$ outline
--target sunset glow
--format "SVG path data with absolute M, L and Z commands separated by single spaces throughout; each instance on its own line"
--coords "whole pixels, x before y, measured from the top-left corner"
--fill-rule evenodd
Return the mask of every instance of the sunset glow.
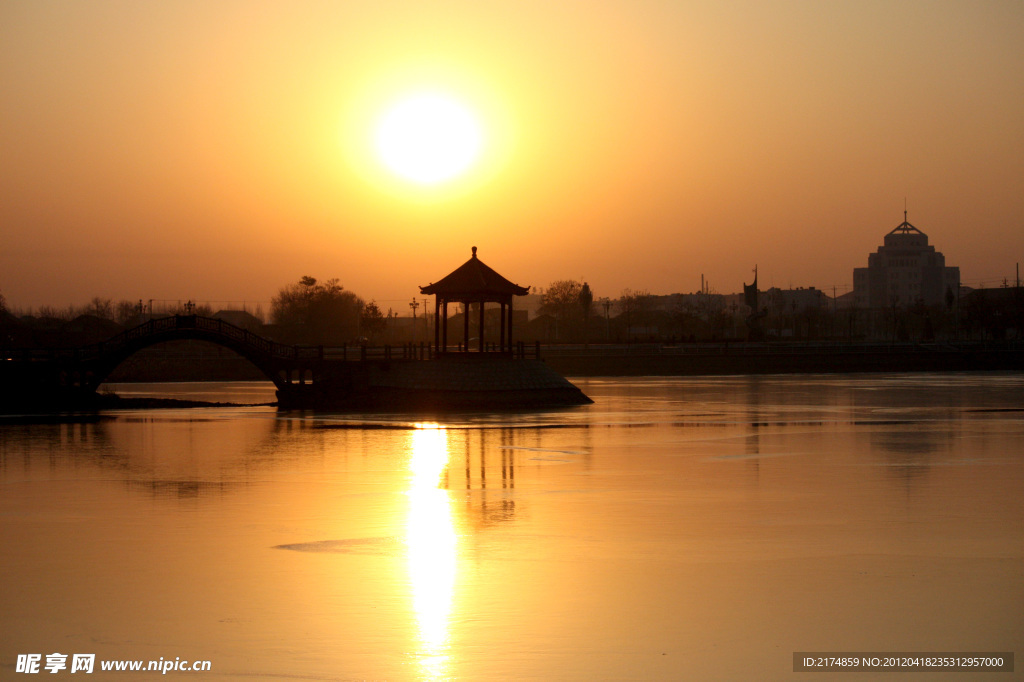
M 346 289 L 401 311 L 418 286 L 444 274 L 473 243 L 486 248 L 508 277 L 540 288 L 560 279 L 584 278 L 598 298 L 615 298 L 626 288 L 662 294 L 698 291 L 703 277 L 718 294 L 738 292 L 757 264 L 764 284 L 851 292 L 853 272 L 909 208 L 911 217 L 972 286 L 1011 277 L 1024 251 L 1024 193 L 1020 192 L 1024 151 L 1024 4 L 1000 0 L 881 3 L 760 2 L 512 3 L 296 3 L 124 3 L 55 1 L 48 3 L 5 3 L 0 9 L 0 99 L 4 106 L 0 176 L 0 289 L 10 306 L 79 305 L 92 298 L 269 302 L 279 288 L 305 274 L 339 278 Z
M 466 171 L 477 158 L 482 144 L 482 134 L 479 124 L 470 111 L 452 99 L 431 92 L 408 97 L 399 102 L 383 116 L 376 130 L 375 138 L 377 151 L 382 161 L 396 174 L 414 182 L 428 185 L 448 180 Z

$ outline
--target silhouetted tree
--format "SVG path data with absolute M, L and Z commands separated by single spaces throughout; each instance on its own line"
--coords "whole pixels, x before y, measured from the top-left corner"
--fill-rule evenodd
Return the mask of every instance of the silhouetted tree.
M 859 306 L 854 302 L 849 305 L 845 312 L 848 327 L 847 334 L 848 337 L 851 341 L 858 334 L 857 325 L 861 311 Z
M 127 300 L 122 300 L 117 303 L 115 310 L 115 321 L 123 326 L 131 323 L 140 317 L 142 310 L 141 300 L 138 303 Z
M 558 280 L 550 284 L 543 295 L 541 310 L 544 314 L 550 314 L 556 316 L 563 315 L 579 304 L 579 298 L 583 283 L 573 280 Z
M 58 309 L 51 305 L 41 305 L 38 310 L 36 317 L 41 318 L 67 319 L 66 313 L 58 310 Z
M 88 314 L 103 319 L 114 320 L 114 308 L 112 300 L 99 297 L 93 297 L 89 304 L 85 308 L 81 310 L 80 314 Z M 74 318 L 79 315 L 73 315 Z
M 648 322 L 648 314 L 652 306 L 653 300 L 650 294 L 647 290 L 634 291 L 627 288 L 622 291 L 619 301 L 621 312 L 620 317 L 624 316 L 626 337 L 630 338 L 630 329 L 635 326 L 646 326 Z
M 317 344 L 330 343 L 340 343 L 352 340 L 358 335 L 360 313 L 365 303 L 357 295 L 344 289 L 335 278 L 322 283 L 309 276 L 303 276 L 298 283 L 285 286 L 272 301 L 271 319 L 274 324 L 292 328 L 289 336 L 298 341 Z
M 593 294 L 588 283 L 584 282 L 580 291 L 579 298 L 579 304 L 581 311 L 583 323 L 583 332 L 585 341 L 589 341 L 590 321 L 593 305 Z
M 571 337 L 580 326 L 583 311 L 581 297 L 586 286 L 583 282 L 572 280 L 558 280 L 550 284 L 544 294 L 539 313 L 550 315 L 557 321 L 556 336 L 560 341 Z M 589 286 L 586 292 L 589 296 Z M 592 294 L 590 298 L 592 303 Z
M 363 307 L 360 318 L 363 333 L 372 338 L 386 329 L 386 320 L 383 313 L 375 302 L 375 300 L 372 300 Z

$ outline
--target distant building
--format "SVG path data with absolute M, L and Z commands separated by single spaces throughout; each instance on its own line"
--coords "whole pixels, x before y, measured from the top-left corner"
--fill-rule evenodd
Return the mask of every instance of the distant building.
M 222 309 L 213 314 L 213 317 L 241 328 L 256 332 L 261 331 L 264 322 L 247 311 L 243 310 L 238 310 Z
M 1005 286 L 1001 288 L 975 289 L 963 295 L 960 305 L 962 327 L 970 338 L 977 337 L 999 339 L 1024 339 L 1024 286 Z
M 837 295 L 833 300 L 834 306 L 841 311 L 855 307 L 856 304 L 855 291 L 849 291 L 845 293 Z
M 904 221 L 884 237 L 884 245 L 868 257 L 868 268 L 854 268 L 854 302 L 858 308 L 883 308 L 895 306 L 903 309 L 919 303 L 927 305 L 939 305 L 945 302 L 948 291 L 955 296 L 959 281 L 959 267 L 946 267 L 944 255 L 928 244 L 928 236 L 907 221 L 905 211 Z
M 526 311 L 530 320 L 534 319 L 541 314 L 540 311 L 543 305 L 543 301 L 544 297 L 543 293 L 529 293 L 516 302 L 517 310 Z
M 827 310 L 831 299 L 822 291 L 812 287 L 807 288 L 799 287 L 795 289 L 781 289 L 773 287 L 764 292 L 768 303 L 769 311 L 773 313 L 781 314 L 803 312 L 810 310 Z

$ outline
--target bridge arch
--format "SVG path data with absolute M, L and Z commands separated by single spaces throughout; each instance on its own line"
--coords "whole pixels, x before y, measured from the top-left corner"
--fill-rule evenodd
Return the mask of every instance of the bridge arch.
M 107 340 L 80 350 L 83 367 L 81 374 L 88 377 L 86 388 L 94 390 L 101 385 L 117 366 L 139 351 L 155 344 L 178 340 L 201 340 L 227 348 L 249 361 L 280 389 L 293 385 L 293 379 L 314 380 L 320 372 L 323 356 L 322 347 L 303 347 L 281 344 L 219 319 L 190 315 L 154 319 L 125 331 Z

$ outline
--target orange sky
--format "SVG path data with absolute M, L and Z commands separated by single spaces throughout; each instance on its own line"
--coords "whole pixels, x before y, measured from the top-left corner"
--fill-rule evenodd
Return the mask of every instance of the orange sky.
M 466 260 L 475 244 L 483 260 L 519 284 L 543 287 L 556 279 L 586 279 L 597 296 L 616 297 L 626 287 L 660 293 L 696 291 L 703 273 L 718 293 L 736 293 L 758 263 L 761 285 L 850 289 L 853 272 L 901 220 L 906 197 L 910 221 L 924 231 L 969 284 L 1011 276 L 1024 254 L 1024 2 L 805 1 L 365 2 L 33 1 L 0 3 L 0 290 L 12 306 L 81 304 L 93 297 L 265 302 L 299 276 L 337 277 L 346 288 L 407 315 L 410 297 Z M 388 177 L 370 151 L 371 130 L 388 101 L 424 86 L 449 92 L 478 112 L 488 137 L 481 163 L 458 181 L 427 191 Z

